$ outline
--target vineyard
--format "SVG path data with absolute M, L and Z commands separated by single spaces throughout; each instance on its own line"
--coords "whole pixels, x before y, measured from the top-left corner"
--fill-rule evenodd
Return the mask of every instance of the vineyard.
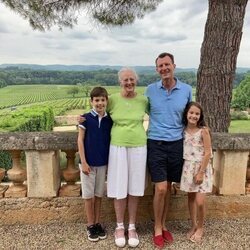
M 52 106 L 56 115 L 62 115 L 65 111 L 73 109 L 86 109 L 89 105 L 89 97 L 83 97 L 84 93 L 79 92 L 74 98 L 67 93 L 67 89 L 71 86 L 67 85 L 20 85 L 18 86 L 8 86 L 4 88 L 0 89 L 0 114 L 4 114 L 8 113 L 10 109 L 13 110 L 32 105 L 45 105 Z M 109 94 L 117 93 L 120 89 L 119 86 L 109 86 L 111 87 L 106 87 Z M 138 93 L 143 94 L 145 87 L 138 87 Z
M 54 86 L 46 85 L 21 85 L 19 86 L 8 86 L 4 88 L 0 89 L 0 109 L 4 109 L 4 108 L 23 105 L 51 100 L 55 100 L 59 99 L 66 98 L 68 97 L 67 92 L 67 87 L 69 86 L 53 85 Z

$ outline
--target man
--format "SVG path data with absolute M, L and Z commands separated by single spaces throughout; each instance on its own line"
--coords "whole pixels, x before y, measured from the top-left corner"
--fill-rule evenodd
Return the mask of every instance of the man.
M 174 56 L 169 53 L 161 53 L 155 60 L 156 66 L 156 70 L 161 77 L 160 81 L 150 84 L 145 93 L 149 100 L 149 113 L 150 119 L 148 133 L 148 165 L 152 180 L 155 184 L 155 193 L 153 203 L 155 225 L 154 228 L 154 235 L 153 240 L 155 245 L 160 248 L 164 247 L 164 241 L 171 243 L 173 240 L 172 234 L 166 229 L 165 222 L 167 216 L 169 201 L 170 201 L 171 187 L 171 182 L 180 182 L 183 162 L 183 138 L 182 134 L 183 130 L 182 118 L 182 114 L 187 103 L 191 101 L 192 97 L 192 87 L 180 81 L 174 77 L 174 71 L 176 66 L 174 63 Z

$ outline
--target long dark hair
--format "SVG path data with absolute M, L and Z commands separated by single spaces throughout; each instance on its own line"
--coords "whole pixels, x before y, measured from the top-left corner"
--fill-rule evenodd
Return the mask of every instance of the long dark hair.
M 200 108 L 200 117 L 197 123 L 198 128 L 199 127 L 203 127 L 207 125 L 206 124 L 204 117 L 204 113 L 203 110 L 201 106 L 198 102 L 192 102 L 194 101 L 190 102 L 186 105 L 186 106 L 184 110 L 183 115 L 182 121 L 185 126 L 187 126 L 188 122 L 187 118 L 187 114 L 189 110 L 192 107 L 190 106 L 194 106 L 198 108 L 199 110 Z

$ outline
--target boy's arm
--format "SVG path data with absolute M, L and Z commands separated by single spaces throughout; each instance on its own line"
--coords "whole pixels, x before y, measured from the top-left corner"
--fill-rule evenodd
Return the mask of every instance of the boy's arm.
M 85 133 L 85 129 L 84 129 L 80 127 L 79 129 L 78 138 L 78 151 L 80 156 L 81 162 L 81 164 L 82 172 L 87 175 L 89 174 L 91 170 L 86 160 L 85 154 L 84 143 Z

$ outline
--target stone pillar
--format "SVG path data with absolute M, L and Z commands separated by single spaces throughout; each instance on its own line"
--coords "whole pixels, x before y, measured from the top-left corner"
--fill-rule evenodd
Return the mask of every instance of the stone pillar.
M 22 197 L 26 197 L 27 191 L 27 186 L 22 183 L 27 179 L 26 169 L 22 168 L 21 165 L 21 150 L 12 150 L 10 152 L 12 159 L 12 167 L 11 169 L 7 171 L 8 178 L 13 182 L 5 193 L 5 197 L 16 197 L 14 198 Z
M 217 150 L 215 154 L 214 161 L 214 185 L 216 188 L 218 194 L 228 195 L 241 194 L 245 194 L 245 188 L 246 176 L 248 157 L 249 151 L 235 151 Z
M 76 169 L 75 164 L 75 151 L 73 150 L 65 150 L 67 161 L 67 167 L 62 172 L 63 177 L 67 184 L 62 185 L 62 186 L 59 192 L 59 196 L 71 196 L 75 197 L 80 196 L 80 185 L 74 183 L 79 179 L 79 175 L 80 171 L 78 167 Z
M 60 181 L 59 158 L 59 151 L 51 151 L 47 150 L 41 151 L 29 150 L 31 151 L 26 151 L 27 172 L 28 182 L 27 180 L 28 190 L 28 197 L 56 197 L 60 186 Z

